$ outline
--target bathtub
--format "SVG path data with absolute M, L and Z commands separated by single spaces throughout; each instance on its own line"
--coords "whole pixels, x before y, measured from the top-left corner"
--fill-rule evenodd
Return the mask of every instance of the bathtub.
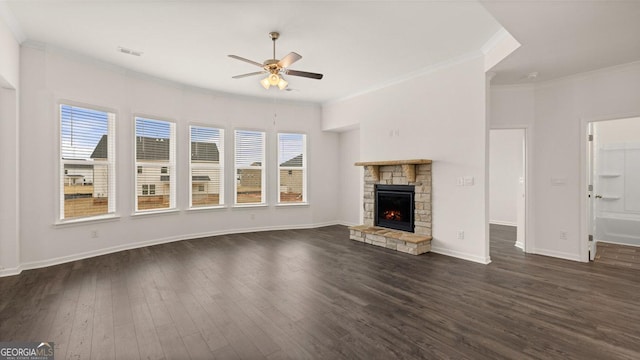
M 635 214 L 613 213 L 603 212 L 595 219 L 596 225 L 596 229 L 595 240 L 598 241 L 614 243 L 637 246 L 640 246 L 640 214 Z

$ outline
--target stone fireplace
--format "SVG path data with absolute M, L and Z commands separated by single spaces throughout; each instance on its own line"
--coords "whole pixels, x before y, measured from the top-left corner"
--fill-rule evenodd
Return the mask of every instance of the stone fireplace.
M 430 251 L 432 222 L 431 209 L 431 160 L 421 159 L 408 160 L 383 161 L 371 162 L 359 162 L 354 165 L 365 167 L 363 205 L 364 209 L 363 224 L 356 226 L 350 227 L 350 239 L 416 255 Z M 413 202 L 407 209 L 407 201 Z

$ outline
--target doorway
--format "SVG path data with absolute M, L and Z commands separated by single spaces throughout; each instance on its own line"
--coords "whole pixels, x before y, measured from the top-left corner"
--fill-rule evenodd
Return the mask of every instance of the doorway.
M 526 131 L 523 127 L 514 129 L 490 129 L 489 141 L 489 219 L 490 231 L 498 231 L 504 234 L 510 234 L 509 241 L 522 252 L 525 250 L 526 238 L 526 159 Z
M 587 152 L 587 179 L 588 187 L 587 218 L 589 260 L 594 260 L 601 256 L 616 257 L 602 260 L 626 262 L 625 253 L 631 254 L 629 247 L 640 247 L 640 116 L 612 120 L 594 121 L 587 124 L 588 137 Z M 598 251 L 598 244 L 605 245 Z M 619 246 L 622 252 L 617 252 Z

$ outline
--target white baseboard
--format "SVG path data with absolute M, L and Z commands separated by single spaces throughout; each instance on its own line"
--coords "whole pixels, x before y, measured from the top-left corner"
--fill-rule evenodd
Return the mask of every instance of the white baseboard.
M 4 277 L 18 275 L 23 270 L 21 266 L 17 266 L 19 267 L 11 268 L 5 268 L 0 270 L 0 277 Z
M 640 247 L 640 244 L 635 244 L 620 242 L 618 242 L 606 240 L 595 239 L 594 241 L 597 243 L 597 242 L 601 242 L 611 244 L 619 245 L 636 247 Z
M 513 222 L 497 220 L 489 220 L 490 225 L 491 224 L 498 225 L 510 226 L 517 227 L 517 223 Z
M 581 258 L 579 254 L 575 254 L 556 251 L 554 250 L 543 249 L 535 248 L 537 249 L 533 249 L 532 253 L 534 254 L 547 256 L 559 258 L 567 260 L 582 262 Z
M 524 244 L 520 241 L 516 241 L 514 245 L 524 251 L 525 250 L 524 248 Z
M 24 270 L 36 269 L 65 263 L 94 257 L 113 253 L 121 251 L 135 249 L 155 245 L 185 240 L 214 236 L 255 232 L 282 230 L 307 229 L 336 225 L 341 225 L 339 221 L 330 221 L 326 222 L 313 224 L 287 225 L 283 225 L 262 227 L 224 230 L 190 234 L 164 238 L 145 241 L 120 245 L 102 249 L 64 256 L 56 258 L 29 262 L 25 262 L 15 269 L 6 269 L 0 270 L 0 277 L 5 276 L 17 275 Z
M 431 251 L 438 254 L 449 256 L 478 263 L 486 265 L 492 262 L 490 257 L 480 257 L 476 255 L 471 254 L 448 249 L 439 247 L 432 246 Z
M 341 221 L 336 224 L 346 226 L 348 227 L 362 225 L 359 223 L 354 223 L 342 221 Z

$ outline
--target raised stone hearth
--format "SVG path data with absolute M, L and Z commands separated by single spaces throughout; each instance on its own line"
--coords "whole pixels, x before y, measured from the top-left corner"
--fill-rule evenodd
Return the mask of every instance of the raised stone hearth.
M 430 251 L 432 235 L 431 192 L 431 160 L 421 159 L 413 160 L 401 160 L 366 162 L 357 162 L 355 166 L 365 166 L 363 204 L 364 208 L 363 225 L 350 227 L 350 239 L 411 254 L 417 255 Z M 375 196 L 375 184 L 402 185 L 411 185 L 415 186 L 414 207 L 414 233 L 374 226 Z
M 353 240 L 411 254 L 418 255 L 430 251 L 431 247 L 431 236 L 423 236 L 401 231 L 364 225 L 350 227 L 350 238 Z

